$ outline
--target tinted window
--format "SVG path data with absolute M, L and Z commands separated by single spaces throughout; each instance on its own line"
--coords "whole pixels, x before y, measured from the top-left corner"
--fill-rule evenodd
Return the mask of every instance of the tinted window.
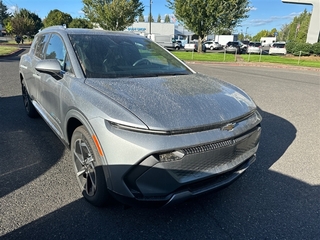
M 82 68 L 87 77 L 96 78 L 108 78 L 131 77 L 145 77 L 165 75 L 174 75 L 189 74 L 192 72 L 182 64 L 175 58 L 152 41 L 146 38 L 141 37 L 137 37 L 133 35 L 128 36 L 106 35 L 88 35 L 72 34 L 69 35 L 72 45 L 79 60 Z
M 229 42 L 228 41 L 227 46 L 235 46 L 233 47 L 239 46 L 239 43 L 237 42 Z
M 251 42 L 249 45 L 249 46 L 254 47 L 260 47 L 261 45 L 261 43 L 259 42 Z
M 282 44 L 277 43 L 273 44 L 273 47 L 278 48 L 284 48 L 285 46 L 285 44 Z
M 44 50 L 45 44 L 47 41 L 49 37 L 49 34 L 44 34 L 39 36 L 38 36 L 36 40 L 35 49 L 35 56 L 39 57 L 40 59 L 44 59 Z

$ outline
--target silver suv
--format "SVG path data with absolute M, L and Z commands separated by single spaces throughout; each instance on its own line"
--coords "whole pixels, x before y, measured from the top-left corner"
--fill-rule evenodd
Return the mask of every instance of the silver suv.
M 236 179 L 255 161 L 261 130 L 261 117 L 255 104 L 246 93 L 232 85 L 195 72 L 169 52 L 149 39 L 129 33 L 82 29 L 69 29 L 61 27 L 49 27 L 36 35 L 29 52 L 21 57 L 19 68 L 23 99 L 26 112 L 30 117 L 41 116 L 71 151 L 72 161 L 81 192 L 88 201 L 97 206 L 104 206 L 114 198 L 129 204 L 149 204 L 160 206 L 173 203 L 227 186 Z

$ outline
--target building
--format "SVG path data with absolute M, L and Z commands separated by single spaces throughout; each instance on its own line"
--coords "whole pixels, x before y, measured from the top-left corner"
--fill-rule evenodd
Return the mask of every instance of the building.
M 194 33 L 186 29 L 184 26 L 180 25 L 175 25 L 174 23 L 154 22 L 151 23 L 151 32 L 150 29 L 150 23 L 148 22 L 134 22 L 131 26 L 127 27 L 125 31 L 129 31 L 147 37 L 149 33 L 156 35 L 166 35 L 175 36 L 176 39 L 182 41 L 182 43 L 183 47 L 185 43 L 187 43 L 192 40 L 192 35 L 193 37 Z
M 152 22 L 151 25 L 151 32 L 150 29 L 150 23 L 148 22 L 134 22 L 131 26 L 127 27 L 125 31 L 133 32 L 137 34 L 139 34 L 143 36 L 148 36 L 149 33 L 157 35 L 175 35 L 175 27 L 174 23 L 164 23 Z

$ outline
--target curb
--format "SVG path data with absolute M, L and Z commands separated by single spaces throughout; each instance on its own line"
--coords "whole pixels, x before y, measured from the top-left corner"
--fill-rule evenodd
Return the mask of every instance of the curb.
M 9 54 L 4 55 L 0 55 L 0 58 L 7 58 L 16 56 L 20 54 L 21 53 L 27 49 L 23 48 L 19 48 L 19 49 L 14 52 L 13 52 Z

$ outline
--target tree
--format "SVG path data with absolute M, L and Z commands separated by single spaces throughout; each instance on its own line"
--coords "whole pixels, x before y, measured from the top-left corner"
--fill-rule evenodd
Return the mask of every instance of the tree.
M 164 21 L 166 23 L 170 23 L 170 16 L 168 15 L 166 15 Z
M 209 34 L 213 32 L 213 30 L 217 28 L 232 29 L 238 25 L 241 21 L 243 19 L 248 17 L 247 13 L 249 10 L 249 0 L 167 0 L 169 9 L 174 10 L 176 18 L 181 22 L 189 29 L 199 36 L 199 40 L 200 42 Z M 198 44 L 198 51 L 201 52 L 202 48 L 201 44 Z
M 122 31 L 128 26 L 132 25 L 134 22 L 136 17 L 141 15 L 144 10 L 142 3 L 138 0 L 83 0 L 84 6 L 82 10 L 87 18 L 93 23 L 97 24 L 102 28 L 107 30 L 111 30 Z
M 61 10 L 56 9 L 55 10 L 51 10 L 48 15 L 44 20 L 43 22 L 45 27 L 53 26 L 57 25 L 61 25 L 66 24 L 68 27 L 72 20 L 73 20 L 70 14 L 59 11 Z
M 10 14 L 8 13 L 8 9 L 6 5 L 4 5 L 2 0 L 0 0 L 0 25 L 4 25 L 3 26 L 5 25 L 4 20 L 9 17 L 10 17 Z
M 293 41 L 301 43 L 305 43 L 306 42 L 307 34 L 309 26 L 311 15 L 311 13 L 310 13 L 305 10 L 298 16 L 296 16 L 290 24 L 289 31 L 287 39 L 289 41 Z
M 253 38 L 254 41 L 260 41 L 261 37 L 273 37 L 275 36 L 275 32 L 278 32 L 278 36 L 277 39 L 279 41 L 294 42 L 299 43 L 304 43 L 306 42 L 307 34 L 311 16 L 311 14 L 305 10 L 300 15 L 295 17 L 292 22 L 288 24 L 284 24 L 279 31 L 275 28 L 269 31 L 267 30 L 263 30 L 256 34 Z
M 13 28 L 11 22 L 9 18 L 8 18 L 4 20 L 4 24 L 6 32 L 6 34 L 11 35 L 13 32 Z
M 89 21 L 87 19 L 81 18 L 74 18 L 69 25 L 70 28 L 86 28 L 91 29 L 93 28 L 93 24 Z
M 278 40 L 281 41 L 286 41 L 289 33 L 290 27 L 290 25 L 289 24 L 286 24 L 282 25 L 280 30 L 279 31 L 279 35 Z
M 10 25 L 8 22 L 6 25 L 6 29 L 8 28 L 10 32 L 10 27 L 11 29 L 11 33 L 15 34 L 20 36 L 25 35 L 31 36 L 38 32 L 42 25 L 41 19 L 35 14 L 30 12 L 26 9 L 22 9 L 20 10 L 16 10 L 12 17 L 9 19 Z
M 154 19 L 152 15 L 151 16 L 151 22 L 154 22 Z M 149 13 L 148 20 L 147 22 L 150 22 L 150 15 Z
M 161 15 L 159 13 L 157 20 L 158 23 L 162 22 L 161 21 Z
M 274 32 L 272 35 L 272 32 L 267 30 L 262 30 L 259 32 L 254 36 L 253 37 L 253 41 L 260 41 L 261 37 L 274 37 Z M 275 30 L 276 31 L 274 28 L 273 31 Z
M 145 22 L 145 20 L 143 15 L 142 12 L 139 16 L 139 17 L 138 21 L 141 22 Z

